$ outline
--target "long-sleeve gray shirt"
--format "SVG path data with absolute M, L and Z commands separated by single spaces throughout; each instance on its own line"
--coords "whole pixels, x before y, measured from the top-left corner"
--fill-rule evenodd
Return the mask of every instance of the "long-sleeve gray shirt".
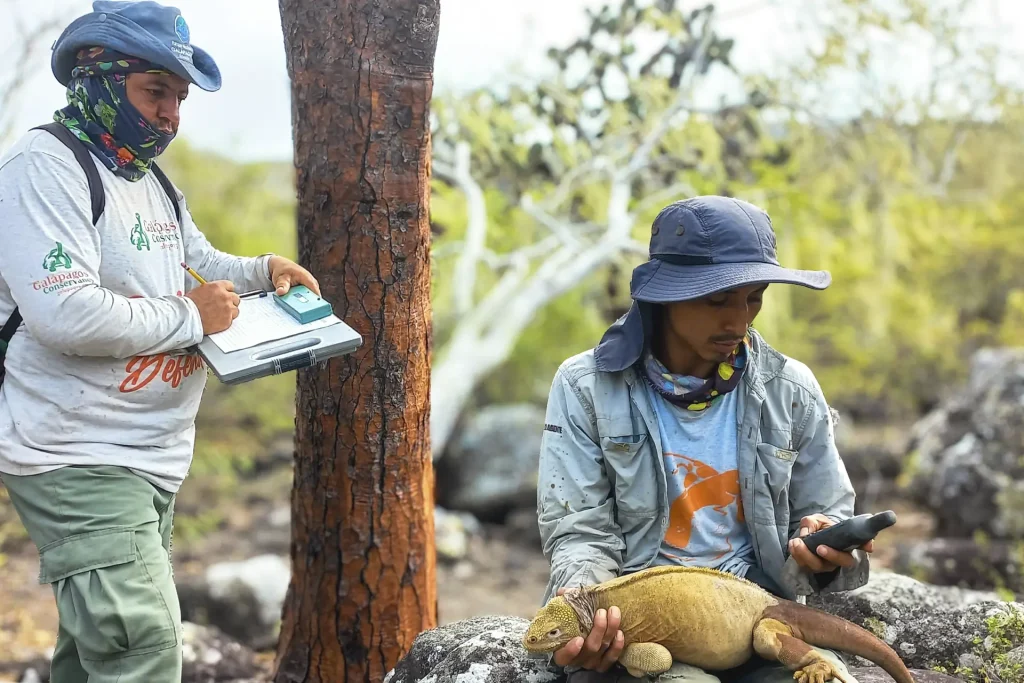
M 179 191 L 182 218 L 179 226 L 171 203 L 152 173 L 136 183 L 118 177 L 95 160 L 107 195 L 104 213 L 94 227 L 86 177 L 70 150 L 48 132 L 30 131 L 0 161 L 0 325 L 18 306 L 24 321 L 6 353 L 6 377 L 0 390 L 0 472 L 18 475 L 35 474 L 68 465 L 115 465 L 128 467 L 167 491 L 177 491 L 190 466 L 194 443 L 194 421 L 208 375 L 200 356 L 185 351 L 204 337 L 198 309 L 184 294 L 198 284 L 179 265 L 185 260 L 207 280 L 232 280 L 239 291 L 271 289 L 266 257 L 242 258 L 216 251 L 196 226 Z

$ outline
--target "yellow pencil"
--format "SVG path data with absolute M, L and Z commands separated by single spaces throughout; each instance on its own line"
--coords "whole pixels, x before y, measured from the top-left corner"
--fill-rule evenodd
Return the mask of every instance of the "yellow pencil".
M 194 270 L 184 262 L 182 262 L 181 265 L 184 269 L 202 285 L 207 283 L 204 278 L 203 278 Z

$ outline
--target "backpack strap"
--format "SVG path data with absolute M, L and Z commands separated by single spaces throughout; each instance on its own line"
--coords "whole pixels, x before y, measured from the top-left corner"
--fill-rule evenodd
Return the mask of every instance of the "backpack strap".
M 92 223 L 96 225 L 105 208 L 105 192 L 90 151 L 67 127 L 57 122 L 53 122 L 36 127 L 36 129 L 43 130 L 51 133 L 73 152 L 74 156 L 85 173 L 87 179 L 90 195 L 92 211 Z
M 77 161 L 85 173 L 89 190 L 93 225 L 96 225 L 105 208 L 105 192 L 96 166 L 92 158 L 92 152 L 65 126 L 55 121 L 33 128 L 46 131 L 53 135 L 72 151 Z M 179 225 L 181 225 L 181 210 L 172 184 L 164 172 L 153 162 L 152 167 L 155 176 L 171 202 Z M 22 316 L 16 307 L 10 317 L 0 330 L 0 351 L 3 351 L 11 340 L 22 321 Z
M 169 198 L 174 209 L 178 224 L 180 230 L 181 222 L 181 211 L 174 188 L 167 176 L 154 161 L 151 165 L 151 169 L 160 184 Z
M 22 318 L 18 309 L 16 308 L 8 320 L 0 331 L 0 341 L 6 349 L 6 344 L 8 344 L 13 337 L 15 332 L 22 322 Z
M 105 194 L 98 170 L 93 161 L 89 150 L 67 127 L 57 122 L 51 122 L 34 128 L 51 133 L 67 147 L 71 150 L 86 176 L 90 196 L 92 223 L 96 225 L 105 208 Z M 15 309 L 0 331 L 0 339 L 6 348 L 23 320 L 18 308 Z

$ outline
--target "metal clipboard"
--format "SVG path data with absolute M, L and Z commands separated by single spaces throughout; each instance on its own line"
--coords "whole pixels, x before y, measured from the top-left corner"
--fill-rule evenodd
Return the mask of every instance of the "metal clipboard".
M 221 383 L 230 385 L 243 383 L 264 377 L 304 369 L 336 357 L 348 354 L 358 349 L 362 343 L 362 336 L 342 321 L 328 326 L 285 338 L 266 342 L 247 348 L 226 353 L 212 340 L 206 337 L 195 348 Z

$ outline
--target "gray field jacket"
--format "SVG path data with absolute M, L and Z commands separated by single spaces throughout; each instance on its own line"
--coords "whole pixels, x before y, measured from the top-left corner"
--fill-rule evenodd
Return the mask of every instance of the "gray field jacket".
M 656 414 L 649 402 L 642 379 L 631 366 L 616 372 L 599 371 L 593 348 L 566 360 L 556 373 L 549 396 L 540 457 L 537 510 L 543 549 L 551 567 L 544 603 L 561 587 L 591 584 L 645 568 L 656 558 L 668 523 L 670 506 Z M 810 368 L 774 350 L 753 330 L 744 381 L 735 389 L 739 394 L 737 421 L 741 498 L 758 565 L 791 599 L 817 592 L 849 590 L 867 583 L 870 562 L 863 551 L 854 551 L 858 564 L 824 579 L 807 574 L 788 556 L 788 540 L 797 535 L 801 518 L 819 512 L 837 521 L 853 516 L 855 493 L 835 444 L 833 415 Z

